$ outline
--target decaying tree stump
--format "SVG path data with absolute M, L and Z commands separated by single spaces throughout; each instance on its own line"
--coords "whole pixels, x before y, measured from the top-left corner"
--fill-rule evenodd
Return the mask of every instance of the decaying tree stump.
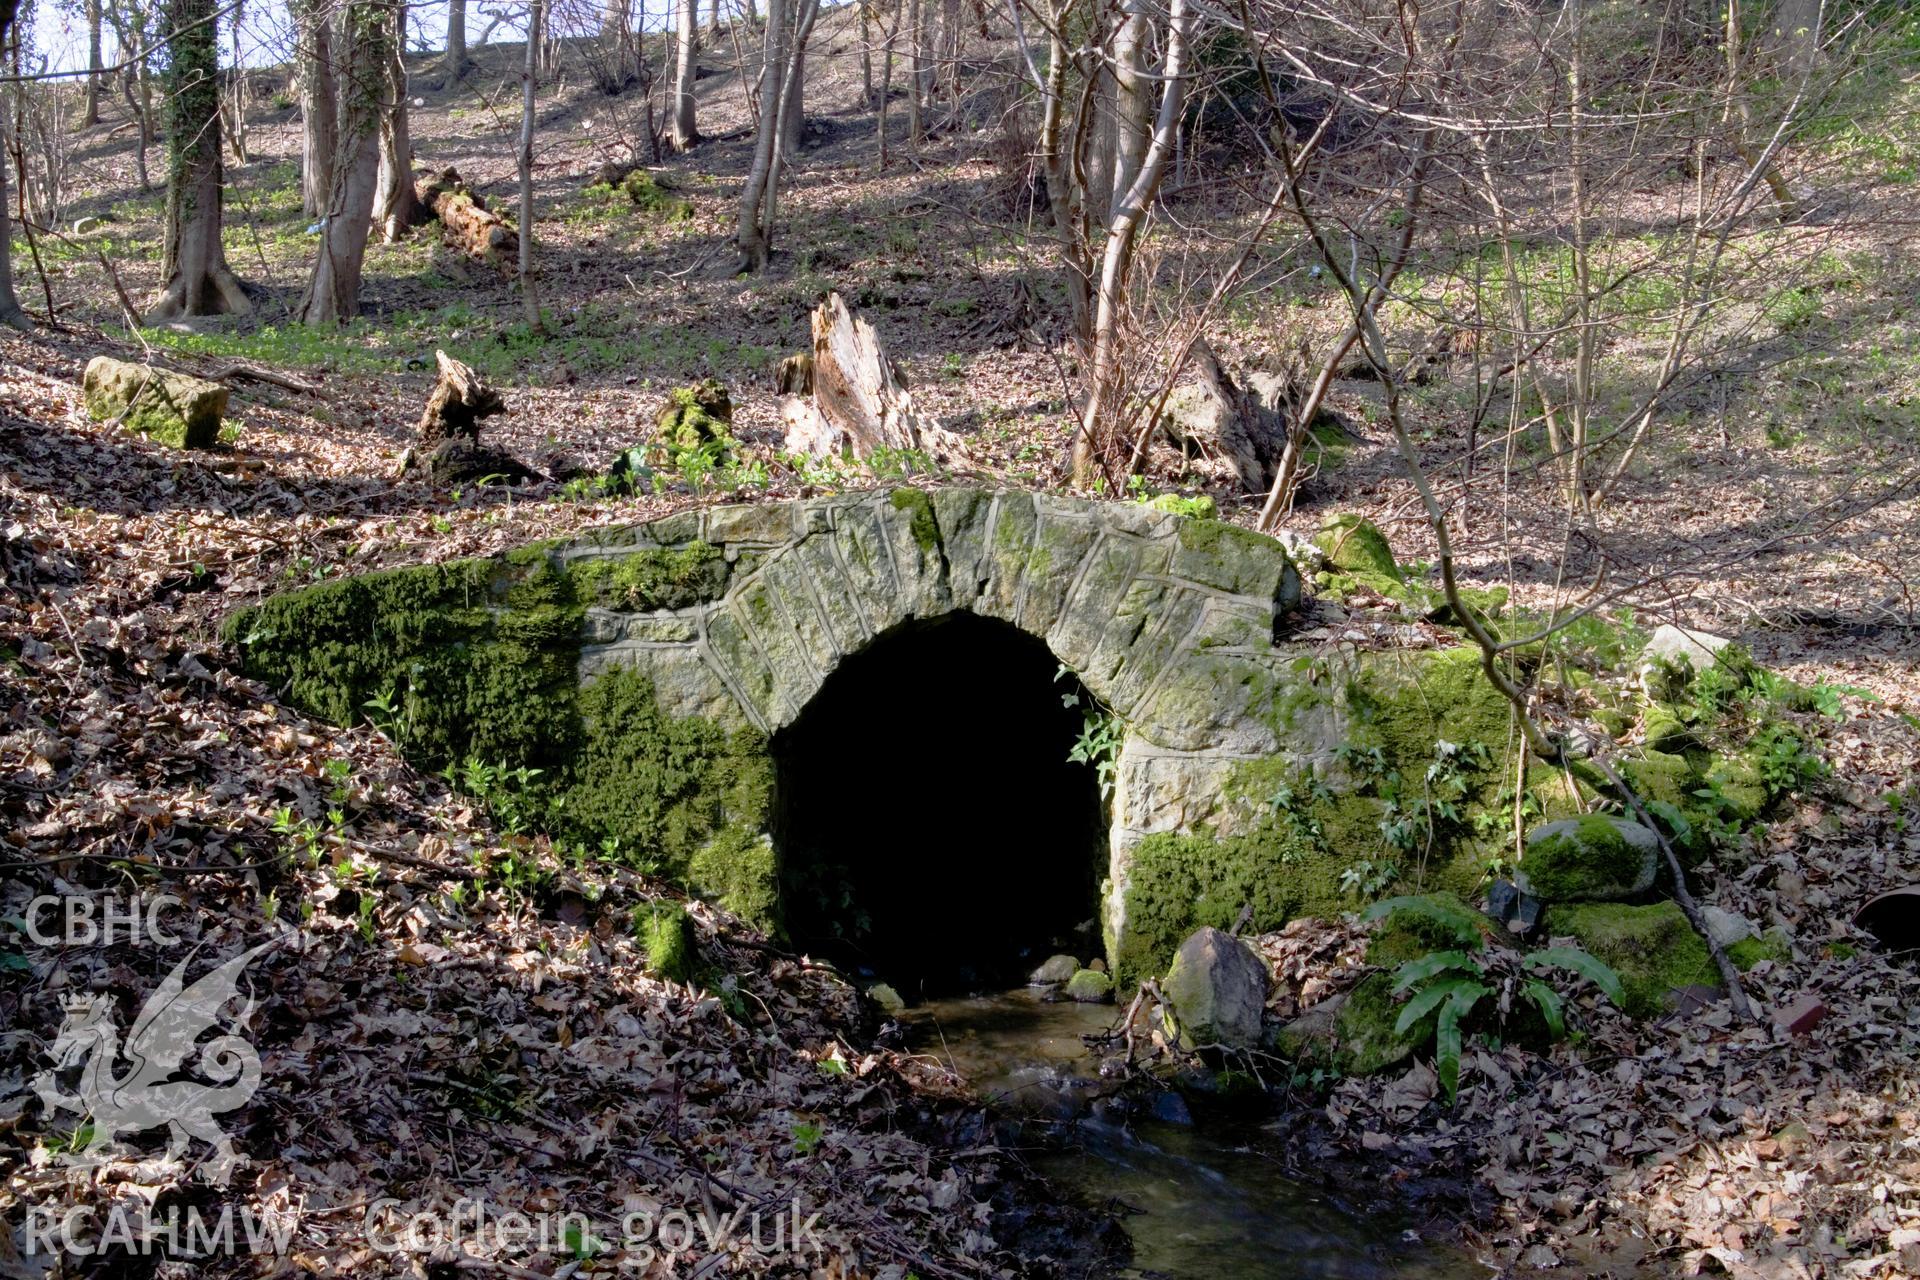
M 501 396 L 465 364 L 448 356 L 444 351 L 435 350 L 438 379 L 429 397 L 418 427 L 421 446 L 430 446 L 444 439 L 464 438 L 477 443 L 480 431 L 479 422 L 485 418 L 504 412 L 505 406 Z
M 872 325 L 852 312 L 838 293 L 833 293 L 813 312 L 810 396 L 788 395 L 781 403 L 782 417 L 787 426 L 786 448 L 789 453 L 823 456 L 847 453 L 861 459 L 880 448 L 920 451 L 942 461 L 966 460 L 964 444 L 958 436 L 926 419 L 916 410 L 909 390 L 896 364 L 887 356 Z M 782 370 L 782 379 L 791 378 L 796 390 L 802 381 L 800 367 Z
M 1284 451 L 1287 436 L 1285 408 L 1292 398 L 1283 384 L 1269 405 L 1251 388 L 1235 384 L 1204 339 L 1195 343 L 1190 357 L 1196 380 L 1174 388 L 1165 407 L 1161 423 L 1177 445 L 1220 459 L 1232 470 L 1245 491 L 1265 494 Z
M 441 221 L 443 241 L 507 274 L 517 269 L 518 233 L 496 213 L 488 209 L 482 197 L 468 190 L 456 169 L 449 168 L 420 182 L 417 188 L 418 201 Z

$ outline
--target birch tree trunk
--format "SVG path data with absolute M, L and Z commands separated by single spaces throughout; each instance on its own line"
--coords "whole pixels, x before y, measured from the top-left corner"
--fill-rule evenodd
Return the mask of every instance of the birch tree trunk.
M 1066 279 L 1074 341 L 1084 351 L 1092 344 L 1091 253 L 1083 190 L 1076 176 L 1065 113 L 1065 100 L 1071 57 L 1064 35 L 1068 5 L 1055 3 L 1049 11 L 1049 58 L 1042 86 L 1042 120 L 1039 151 L 1048 186 L 1049 202 Z
M 298 0 L 295 6 L 300 64 L 299 95 L 302 118 L 302 194 L 304 214 L 315 219 L 323 215 L 331 196 L 333 161 L 338 145 L 338 84 L 333 65 L 332 16 L 327 9 L 327 0 Z
M 1138 174 L 1114 208 L 1108 222 L 1095 313 L 1093 372 L 1082 423 L 1074 439 L 1072 462 L 1075 484 L 1091 484 L 1098 464 L 1097 452 L 1098 434 L 1119 412 L 1120 379 L 1116 378 L 1118 329 L 1139 231 L 1173 149 L 1184 105 L 1192 16 L 1187 0 L 1171 0 L 1166 54 L 1160 76 L 1161 96 L 1151 142 Z
M 677 18 L 674 73 L 672 89 L 673 105 L 670 115 L 671 140 L 674 150 L 684 152 L 699 142 L 699 136 L 696 124 L 695 77 L 698 55 L 698 0 L 677 0 L 676 11 Z
M 535 123 L 539 36 L 543 26 L 544 0 L 531 0 L 527 48 L 522 77 L 522 111 L 518 157 L 519 193 L 519 219 L 518 268 L 523 311 L 530 329 L 537 334 L 543 332 L 537 288 L 533 267 L 533 197 L 532 164 Z M 696 0 L 683 0 L 689 7 Z
M 226 264 L 221 240 L 223 184 L 218 43 L 215 0 L 170 0 L 166 20 L 170 31 L 167 94 L 168 105 L 169 174 L 162 256 L 162 289 L 146 313 L 148 322 L 184 315 L 240 314 L 251 310 L 250 301 Z
M 394 50 L 395 8 L 392 0 L 354 0 L 346 10 L 342 42 L 348 55 L 344 67 L 338 141 L 331 167 L 331 184 L 313 273 L 299 309 L 299 320 L 309 325 L 336 324 L 357 315 L 361 278 L 377 180 L 383 100 Z

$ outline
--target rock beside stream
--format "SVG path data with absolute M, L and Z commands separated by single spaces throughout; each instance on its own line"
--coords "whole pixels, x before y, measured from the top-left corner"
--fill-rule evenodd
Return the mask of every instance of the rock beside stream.
M 1028 984 L 1034 986 L 1052 986 L 1067 982 L 1082 968 L 1077 959 L 1069 955 L 1061 954 L 1050 957 L 1029 975 Z
M 1164 985 L 1179 1026 L 1182 1040 L 1192 1046 L 1215 1045 L 1243 1049 L 1255 1048 L 1260 1042 L 1269 978 L 1265 964 L 1248 946 L 1218 928 L 1204 927 L 1191 934 L 1179 947 Z

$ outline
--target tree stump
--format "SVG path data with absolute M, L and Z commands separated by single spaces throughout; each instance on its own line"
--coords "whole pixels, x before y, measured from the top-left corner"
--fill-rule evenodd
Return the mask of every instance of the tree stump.
M 419 183 L 417 190 L 419 201 L 441 222 L 443 241 L 509 275 L 517 269 L 518 234 L 500 215 L 488 209 L 482 197 L 468 190 L 456 169 L 449 168 Z
M 862 459 L 882 448 L 923 452 L 940 461 L 966 460 L 964 444 L 958 436 L 924 418 L 918 411 L 899 368 L 885 352 L 872 325 L 852 312 L 838 293 L 831 293 L 812 315 L 813 346 L 809 397 L 789 395 L 781 403 L 781 415 L 787 425 L 786 448 L 789 453 L 823 456 L 848 453 Z
M 1176 444 L 1225 462 L 1247 493 L 1266 493 L 1284 450 L 1287 432 L 1283 403 L 1268 406 L 1249 388 L 1237 385 L 1221 366 L 1209 345 L 1202 339 L 1193 346 L 1191 358 L 1197 379 L 1174 389 L 1163 410 L 1163 425 Z M 1282 403 L 1293 398 L 1283 392 L 1275 398 Z
M 448 356 L 444 351 L 436 350 L 438 379 L 428 400 L 418 427 L 421 445 L 430 446 L 442 440 L 461 438 L 477 443 L 480 431 L 480 420 L 504 412 L 505 406 L 500 394 L 484 382 L 469 366 Z

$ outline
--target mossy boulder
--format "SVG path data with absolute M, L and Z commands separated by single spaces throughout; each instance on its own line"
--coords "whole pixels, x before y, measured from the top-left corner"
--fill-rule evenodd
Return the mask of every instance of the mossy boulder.
M 1064 985 L 1064 994 L 1071 1000 L 1084 1003 L 1100 1003 L 1112 999 L 1114 983 L 1108 974 L 1090 969 L 1082 969 L 1073 974 Z
M 1216 518 L 1217 510 L 1214 499 L 1206 494 L 1192 497 L 1175 494 L 1160 494 L 1148 501 L 1145 505 L 1154 510 L 1200 519 Z
M 656 418 L 656 440 L 663 448 L 676 453 L 700 450 L 711 445 L 732 448 L 730 431 L 733 408 L 727 388 L 716 379 L 708 378 L 698 383 L 678 388 L 670 392 Z
M 780 930 L 780 890 L 776 856 L 768 834 L 744 822 L 730 824 L 691 856 L 687 866 L 686 883 L 695 893 L 718 904 L 748 924 L 774 935 Z M 760 797 L 756 794 L 748 799 L 757 801 Z
M 1642 906 L 1613 903 L 1567 904 L 1551 907 L 1546 922 L 1554 936 L 1569 936 L 1619 974 L 1625 991 L 1624 1010 L 1634 1017 L 1654 1017 L 1670 1009 L 1672 992 L 1691 986 L 1720 987 L 1720 978 L 1705 941 L 1693 931 L 1679 907 L 1671 901 Z
M 89 417 L 95 421 L 120 420 L 126 427 L 158 442 L 178 448 L 206 449 L 216 445 L 229 397 L 229 389 L 222 384 L 142 364 L 126 362 L 103 355 L 92 358 L 83 374 L 83 398 Z
M 1620 817 L 1592 814 L 1543 824 L 1528 834 L 1517 880 L 1518 888 L 1548 903 L 1626 900 L 1652 889 L 1658 874 L 1659 842 L 1657 834 L 1641 824 Z
M 686 982 L 694 972 L 695 952 L 690 922 L 684 907 L 676 902 L 652 901 L 637 906 L 631 915 L 634 932 L 646 952 L 649 971 L 662 978 L 678 982 Z
M 1403 1033 L 1394 1030 L 1402 1008 L 1393 991 L 1393 977 L 1383 971 L 1367 976 L 1348 993 L 1334 1019 L 1330 1064 L 1348 1075 L 1369 1075 L 1392 1068 L 1409 1058 L 1431 1033 L 1431 1019 Z
M 1368 963 L 1391 968 L 1438 951 L 1480 948 L 1493 931 L 1494 924 L 1455 893 L 1443 891 L 1402 900 L 1407 905 L 1395 906 L 1380 919 L 1369 942 L 1366 957 Z
M 1395 559 L 1389 543 L 1378 527 L 1360 515 L 1347 513 L 1331 517 L 1321 525 L 1314 539 L 1333 567 L 1355 575 L 1379 574 L 1395 584 L 1404 584 L 1404 574 Z
M 1083 968 L 1075 956 L 1058 954 L 1050 957 L 1029 974 L 1028 983 L 1033 986 L 1056 986 L 1070 979 Z

